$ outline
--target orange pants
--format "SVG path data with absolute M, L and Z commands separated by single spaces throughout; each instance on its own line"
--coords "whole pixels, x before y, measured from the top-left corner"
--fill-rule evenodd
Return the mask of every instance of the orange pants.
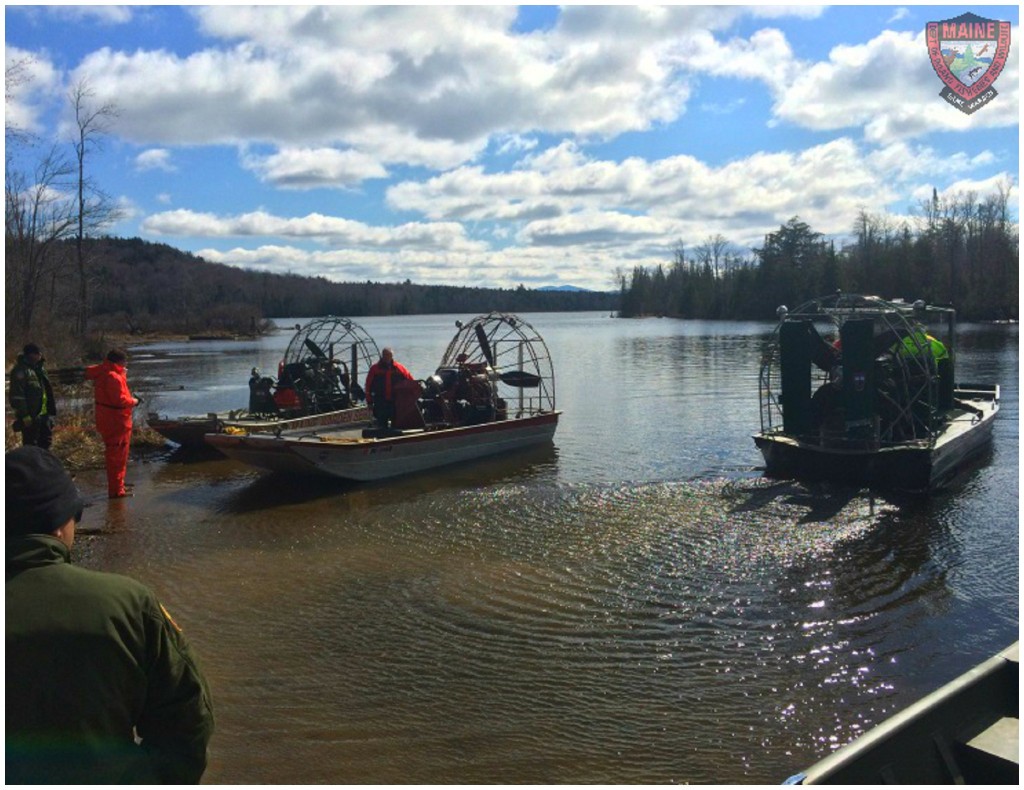
M 129 454 L 131 432 L 116 434 L 104 434 L 106 471 L 108 486 L 108 494 L 111 498 L 125 495 L 125 477 Z

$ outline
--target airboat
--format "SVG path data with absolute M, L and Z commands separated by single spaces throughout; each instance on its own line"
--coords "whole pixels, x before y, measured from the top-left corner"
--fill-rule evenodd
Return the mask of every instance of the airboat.
M 204 436 L 213 433 L 245 434 L 270 432 L 275 433 L 289 429 L 351 423 L 367 420 L 368 412 L 359 379 L 380 355 L 376 344 L 361 326 L 346 318 L 322 317 L 301 326 L 291 340 L 279 365 L 277 379 L 264 375 L 254 367 L 249 380 L 249 407 L 220 413 L 172 418 L 151 412 L 147 418 L 148 426 L 176 444 L 189 448 L 206 447 Z
M 555 407 L 555 381 L 552 361 L 545 342 L 529 323 L 512 314 L 493 312 L 464 323 L 457 321 L 457 330 L 434 373 L 421 381 L 405 381 L 395 386 L 395 417 L 392 425 L 384 428 L 369 421 L 362 425 L 333 425 L 282 431 L 276 434 L 233 435 L 226 432 L 206 435 L 206 441 L 231 458 L 272 471 L 294 474 L 318 474 L 359 481 L 382 479 L 509 452 L 552 441 L 560 414 Z
M 839 293 L 810 301 L 792 311 L 779 307 L 779 322 L 768 342 L 759 374 L 761 430 L 753 439 L 764 456 L 768 476 L 830 480 L 923 493 L 945 486 L 991 445 L 994 420 L 999 410 L 1000 385 L 955 383 L 955 311 L 950 307 L 882 300 L 878 297 Z

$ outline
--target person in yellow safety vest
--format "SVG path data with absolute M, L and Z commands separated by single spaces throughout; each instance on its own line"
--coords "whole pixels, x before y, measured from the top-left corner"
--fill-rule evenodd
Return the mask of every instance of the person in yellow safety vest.
M 51 448 L 53 423 L 57 410 L 53 389 L 44 366 L 45 359 L 39 346 L 33 343 L 25 345 L 10 373 L 9 399 L 14 412 L 15 419 L 12 427 L 15 432 L 21 432 L 23 445 L 40 447 L 46 449 Z
M 930 349 L 932 357 L 936 362 L 949 357 L 948 351 L 943 343 L 933 336 L 918 328 L 914 330 L 900 341 L 894 344 L 891 350 L 893 353 L 905 356 L 917 356 L 926 348 Z
M 925 349 L 931 355 L 934 365 L 932 369 L 938 378 L 933 379 L 930 400 L 939 410 L 951 408 L 954 397 L 954 387 L 952 359 L 946 347 L 943 343 L 920 327 L 916 327 L 906 336 L 892 346 L 891 350 L 894 355 L 906 359 L 919 359 L 925 356 Z M 927 358 L 921 360 L 927 365 Z

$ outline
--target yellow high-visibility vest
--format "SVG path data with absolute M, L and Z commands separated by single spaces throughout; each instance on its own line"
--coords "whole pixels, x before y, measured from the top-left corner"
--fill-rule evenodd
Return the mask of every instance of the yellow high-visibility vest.
M 908 335 L 894 346 L 894 352 L 905 355 L 916 356 L 925 348 L 929 348 L 933 358 L 937 361 L 949 357 L 948 351 L 943 343 L 936 338 L 920 330 L 915 330 L 912 334 Z

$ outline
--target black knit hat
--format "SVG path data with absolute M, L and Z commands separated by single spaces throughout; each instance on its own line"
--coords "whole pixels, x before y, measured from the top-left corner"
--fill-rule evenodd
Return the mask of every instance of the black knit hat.
M 73 517 L 79 517 L 85 503 L 69 474 L 58 459 L 49 451 L 33 446 L 23 446 L 6 453 L 5 485 L 6 489 L 6 535 L 49 534 Z
M 32 354 L 42 354 L 40 347 L 34 343 L 29 343 L 24 346 L 23 351 L 23 356 L 28 356 Z

